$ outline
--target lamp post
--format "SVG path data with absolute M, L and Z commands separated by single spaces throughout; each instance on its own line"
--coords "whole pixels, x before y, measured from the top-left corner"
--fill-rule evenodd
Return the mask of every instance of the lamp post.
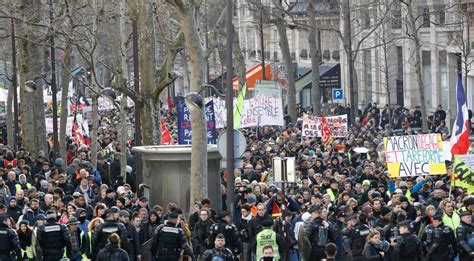
M 234 211 L 233 199 L 234 197 L 234 171 L 233 173 L 234 165 L 234 141 L 233 132 L 234 128 L 233 121 L 233 84 L 232 80 L 233 76 L 233 25 L 232 21 L 233 17 L 233 0 L 227 0 L 226 5 L 226 32 L 227 36 L 226 45 L 226 71 L 227 69 L 226 78 L 226 84 L 227 90 L 226 94 L 227 122 L 226 136 L 227 144 L 227 151 L 226 155 L 227 161 L 227 172 L 228 176 L 227 185 L 227 208 L 233 217 Z
M 12 59 L 12 83 L 14 91 L 13 96 L 14 121 L 14 140 L 13 149 L 16 150 L 18 143 L 18 136 L 20 132 L 19 126 L 18 97 L 17 89 L 18 85 L 17 69 L 16 54 L 16 47 L 15 28 L 14 21 L 15 20 L 11 19 L 11 37 Z

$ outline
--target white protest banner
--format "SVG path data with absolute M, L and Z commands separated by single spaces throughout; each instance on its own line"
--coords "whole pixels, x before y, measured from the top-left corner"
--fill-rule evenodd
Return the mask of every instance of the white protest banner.
M 99 111 L 112 110 L 114 107 L 113 102 L 109 100 L 102 97 L 99 97 L 98 100 L 98 109 Z
M 443 146 L 443 142 L 440 134 L 422 134 L 420 135 L 410 135 L 402 136 L 384 137 L 384 145 L 386 150 L 385 154 L 388 171 L 391 177 L 407 177 L 425 175 L 447 174 L 446 166 L 442 156 Z
M 326 122 L 329 129 L 333 137 L 343 138 L 348 136 L 348 124 L 347 115 L 339 115 L 335 116 L 325 117 Z M 321 131 L 322 129 L 322 117 L 316 117 L 308 115 L 304 115 L 303 118 L 302 136 L 311 137 L 322 137 Z
M 282 98 L 270 97 L 259 95 L 244 101 L 243 109 L 240 128 L 254 127 L 258 126 L 273 125 L 284 126 Z M 214 106 L 214 111 L 216 126 L 216 128 L 225 128 L 227 120 L 227 113 L 225 99 L 213 98 Z
M 270 125 L 274 125 L 283 126 L 284 124 L 282 102 L 282 98 L 276 98 L 259 95 L 244 101 L 244 106 L 243 113 L 241 117 L 241 123 L 240 128 L 252 127 Z
M 74 117 L 67 117 L 66 131 L 66 135 L 69 136 L 73 135 L 72 134 L 72 129 L 73 125 Z M 46 119 L 45 117 L 46 133 L 52 133 L 53 131 L 53 118 L 51 117 L 47 117 Z M 60 126 L 60 119 L 58 116 L 58 129 Z

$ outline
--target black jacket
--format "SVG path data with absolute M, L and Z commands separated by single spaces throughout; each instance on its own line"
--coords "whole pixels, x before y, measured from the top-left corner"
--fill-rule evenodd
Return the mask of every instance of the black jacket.
M 100 250 L 96 260 L 99 261 L 128 261 L 130 260 L 126 251 L 115 246 L 109 244 L 107 245 L 106 245 L 104 249 Z
M 375 245 L 371 242 L 368 242 L 365 247 L 363 253 L 366 261 L 383 261 L 384 259 L 382 255 L 381 256 L 381 252 L 383 252 L 379 247 Z
M 208 219 L 208 220 L 204 222 L 201 220 L 196 223 L 192 232 L 192 243 L 194 249 L 194 253 L 202 255 L 206 250 L 210 248 L 209 242 L 205 240 L 208 238 L 210 229 L 211 227 L 214 223 L 212 220 Z

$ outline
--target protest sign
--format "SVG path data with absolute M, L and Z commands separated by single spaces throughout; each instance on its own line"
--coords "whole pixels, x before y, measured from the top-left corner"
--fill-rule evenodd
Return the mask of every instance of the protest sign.
M 340 138 L 344 138 L 348 136 L 348 126 L 347 115 L 340 115 L 338 116 L 325 117 L 326 124 L 332 137 Z M 322 121 L 322 117 L 316 117 L 308 115 L 304 115 L 303 117 L 302 136 L 311 137 L 322 137 L 322 128 L 323 130 Z
M 214 104 L 212 100 L 208 102 L 207 102 L 205 106 L 205 112 L 206 122 L 207 132 L 208 144 L 216 144 L 216 129 L 215 125 L 214 108 Z
M 408 135 L 402 136 L 384 137 L 384 145 L 386 150 L 385 154 L 388 171 L 391 177 L 408 177 L 424 175 L 428 175 L 447 174 L 446 166 L 442 156 L 443 144 L 440 134 L 422 134 L 420 135 Z
M 190 116 L 190 112 L 185 103 L 184 98 L 180 98 L 177 103 L 178 115 L 178 144 L 191 144 L 192 140 L 192 133 Z M 205 109 L 205 113 L 207 130 L 208 144 L 216 144 L 216 135 L 214 115 L 213 102 L 211 101 L 206 104 Z
M 283 112 L 282 99 L 280 98 L 269 97 L 260 95 L 251 98 L 244 101 L 243 109 L 239 128 L 243 128 L 260 126 L 271 125 L 284 126 Z M 214 111 L 216 126 L 216 128 L 225 128 L 227 121 L 226 113 L 227 113 L 225 100 L 216 98 L 213 99 L 214 105 Z
M 253 127 L 259 126 L 272 125 L 283 126 L 284 124 L 282 102 L 282 98 L 276 98 L 259 95 L 244 101 L 244 106 L 243 113 L 241 117 L 241 121 L 240 128 Z
M 468 194 L 474 193 L 474 154 L 469 154 L 467 155 L 455 155 L 454 157 L 453 180 L 452 185 L 459 187 L 465 188 L 468 190 Z

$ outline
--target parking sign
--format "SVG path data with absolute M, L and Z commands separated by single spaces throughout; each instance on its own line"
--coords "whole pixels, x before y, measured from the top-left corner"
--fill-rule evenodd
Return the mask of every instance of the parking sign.
M 342 101 L 344 98 L 344 91 L 341 87 L 341 89 L 333 89 L 332 92 L 332 99 L 335 101 Z

